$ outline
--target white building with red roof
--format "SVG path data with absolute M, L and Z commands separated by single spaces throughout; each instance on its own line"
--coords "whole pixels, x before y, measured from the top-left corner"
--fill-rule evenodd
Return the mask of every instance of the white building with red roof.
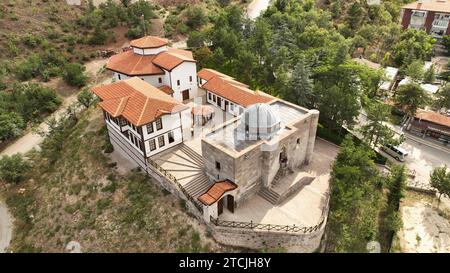
M 117 80 L 123 80 L 132 77 L 138 77 L 156 87 L 162 89 L 165 93 L 170 95 L 178 101 L 183 101 L 196 97 L 198 88 L 196 73 L 196 62 L 193 58 L 192 52 L 168 47 L 168 40 L 153 36 L 146 36 L 139 39 L 133 40 L 130 43 L 131 50 L 112 56 L 107 63 L 107 68 L 114 72 L 114 78 Z

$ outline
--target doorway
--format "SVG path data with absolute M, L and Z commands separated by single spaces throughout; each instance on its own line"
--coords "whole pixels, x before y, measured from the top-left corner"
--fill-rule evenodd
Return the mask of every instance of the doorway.
M 184 101 L 189 99 L 189 90 L 186 90 L 182 91 L 182 100 Z
M 227 209 L 232 213 L 234 213 L 234 197 L 231 195 L 227 195 Z
M 218 208 L 218 215 L 221 215 L 223 212 L 223 198 L 221 198 L 218 202 L 217 204 Z

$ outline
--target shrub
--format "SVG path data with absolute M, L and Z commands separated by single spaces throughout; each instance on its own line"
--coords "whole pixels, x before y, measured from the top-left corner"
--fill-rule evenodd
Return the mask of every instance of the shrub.
M 16 184 L 24 180 L 28 171 L 31 168 L 28 162 L 24 160 L 20 154 L 16 154 L 11 156 L 3 156 L 0 160 L 0 179 L 7 183 L 14 183 Z
M 77 100 L 79 104 L 84 106 L 85 108 L 89 108 L 94 102 L 95 101 L 95 97 L 91 91 L 90 92 L 89 88 L 83 88 L 77 96 Z
M 66 83 L 72 86 L 76 86 L 79 87 L 84 86 L 87 82 L 88 78 L 86 74 L 84 73 L 85 67 L 78 63 L 70 63 L 65 66 L 63 74 L 63 78 Z
M 25 124 L 21 116 L 14 112 L 2 112 L 4 113 L 0 113 L 0 140 L 3 141 L 13 138 L 17 137 L 17 136 L 21 135 L 22 131 L 25 127 Z
M 186 24 L 190 27 L 194 29 L 197 29 L 207 23 L 208 19 L 206 15 L 204 9 L 199 6 L 193 6 L 188 9 L 186 13 L 187 19 Z

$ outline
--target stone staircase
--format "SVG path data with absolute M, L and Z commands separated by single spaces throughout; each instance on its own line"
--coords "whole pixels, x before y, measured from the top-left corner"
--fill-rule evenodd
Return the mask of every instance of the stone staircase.
M 270 203 L 274 205 L 275 205 L 278 203 L 280 196 L 280 195 L 273 190 L 273 189 L 265 187 L 264 187 L 258 192 L 259 196 L 260 196 Z
M 199 166 L 203 167 L 204 165 L 203 159 L 201 155 L 200 155 L 195 151 L 191 148 L 183 143 L 180 150 L 184 153 L 189 156 L 192 161 L 193 161 Z

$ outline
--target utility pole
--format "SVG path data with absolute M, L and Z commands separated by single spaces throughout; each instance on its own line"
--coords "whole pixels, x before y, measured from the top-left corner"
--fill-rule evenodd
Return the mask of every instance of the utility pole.
M 141 17 L 142 19 L 143 28 L 144 32 L 144 36 L 147 36 L 147 31 L 145 21 L 145 17 L 143 13 Z

